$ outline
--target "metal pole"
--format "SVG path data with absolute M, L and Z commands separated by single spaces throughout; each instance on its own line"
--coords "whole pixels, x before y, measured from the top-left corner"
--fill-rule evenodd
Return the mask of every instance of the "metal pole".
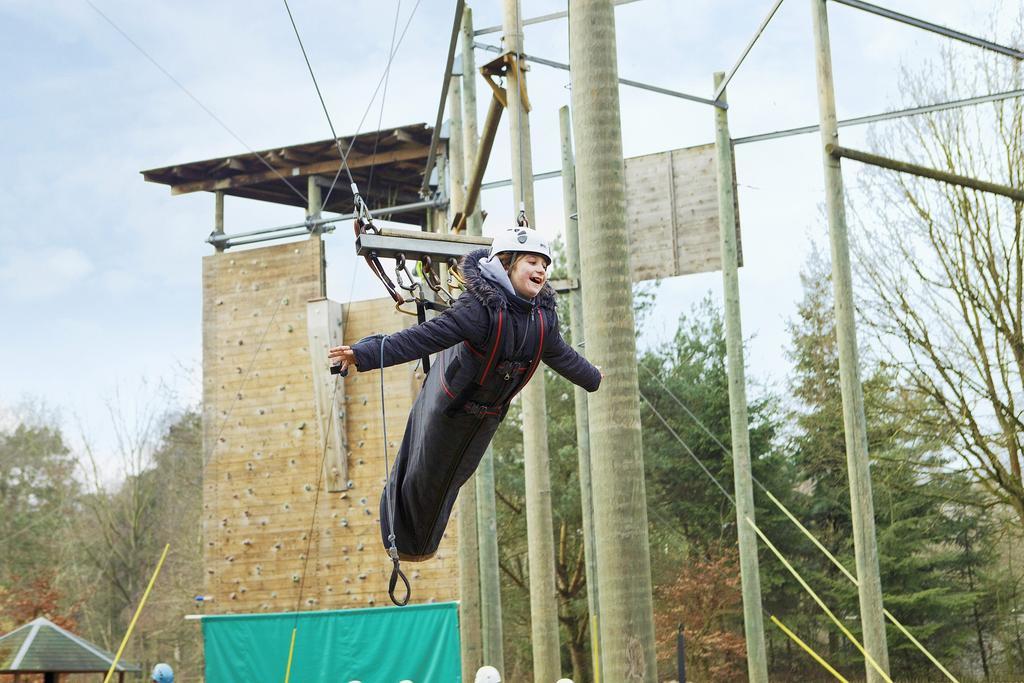
M 928 31 L 956 40 L 1002 54 L 1019 60 L 1024 59 L 1024 52 L 951 29 L 885 8 L 870 4 L 861 0 L 834 0 L 838 3 Z
M 477 515 L 479 542 L 480 602 L 482 635 L 483 663 L 497 668 L 499 672 L 504 672 L 502 618 L 499 557 L 498 553 L 493 451 L 489 446 L 475 475 L 476 483 Z M 463 124 L 465 168 L 471 168 L 477 157 L 479 143 L 477 126 L 476 71 L 473 37 L 472 9 L 467 5 L 464 9 L 461 29 L 462 41 L 463 73 L 467 75 L 462 84 L 464 103 L 464 119 Z M 482 235 L 482 219 L 480 207 L 474 201 L 474 207 L 468 218 L 467 235 L 478 236 Z
M 574 391 L 579 479 L 580 483 L 586 580 L 592 655 L 593 679 L 595 683 L 600 683 L 601 677 L 600 654 L 600 608 L 595 549 L 596 541 L 593 525 L 593 496 L 591 475 L 588 398 L 585 390 L 577 386 Z M 576 193 L 575 164 L 573 156 L 569 106 L 564 106 L 559 109 L 562 161 L 562 182 L 566 237 L 567 275 L 570 281 L 575 280 L 580 284 L 569 292 L 571 341 L 578 350 L 584 341 L 583 323 L 582 284 L 580 280 L 579 257 L 579 240 Z
M 724 107 L 726 106 L 711 99 L 668 89 L 650 84 L 623 78 L 618 78 L 618 83 L 629 86 L 681 99 L 716 107 Z M 567 71 L 571 71 L 570 65 L 552 60 L 526 54 L 519 54 L 522 60 Z M 484 43 L 474 43 L 477 48 L 499 53 L 503 51 L 502 48 Z
M 889 669 L 876 538 L 862 389 L 860 381 L 848 236 L 840 160 L 827 153 L 826 146 L 839 144 L 829 39 L 826 0 L 811 0 L 816 60 L 820 122 L 832 264 L 832 274 L 844 426 L 849 477 L 857 575 L 859 580 L 859 599 L 865 649 L 885 672 Z M 866 664 L 867 683 L 881 683 L 882 678 L 874 668 Z
M 534 682 L 549 683 L 561 677 L 557 590 L 555 580 L 555 556 L 547 434 L 547 418 L 544 370 L 534 375 L 522 392 L 523 438 L 528 544 L 528 565 L 530 581 L 530 608 Z M 507 108 L 509 112 L 513 190 L 517 210 L 524 212 L 531 226 L 535 225 L 532 160 L 529 115 L 523 100 L 526 92 L 524 63 L 518 56 L 523 50 L 523 34 L 519 0 L 503 0 L 504 50 L 513 56 L 506 73 Z
M 560 11 L 532 18 L 524 19 L 522 23 L 524 27 L 530 25 L 538 24 L 563 18 L 568 17 L 568 12 L 564 11 Z M 489 26 L 475 31 L 474 35 L 481 35 L 498 32 L 502 30 L 502 26 Z M 614 5 L 621 5 L 639 1 L 637 0 L 613 0 Z
M 601 619 L 603 676 L 606 681 L 655 683 L 657 677 L 649 547 L 636 358 L 636 343 L 629 258 L 616 51 L 614 15 L 611 0 L 570 0 L 570 60 L 572 71 L 572 120 L 576 144 L 577 203 L 579 208 L 581 281 L 593 285 L 583 289 L 586 356 L 605 372 L 600 390 L 589 397 L 592 480 Z
M 458 554 L 459 576 L 459 623 L 463 680 L 471 681 L 482 664 L 479 559 L 475 478 L 471 477 L 460 490 L 458 498 Z M 449 145 L 451 188 L 450 216 L 465 210 L 465 170 L 461 83 L 463 77 L 453 76 L 449 91 L 449 110 L 450 128 Z
M 715 109 L 719 222 L 725 316 L 726 346 L 734 484 L 747 657 L 748 677 L 751 682 L 767 683 L 768 675 L 756 535 L 746 519 L 755 519 L 755 513 L 750 452 L 738 275 L 738 259 L 732 149 L 728 126 L 728 115 L 725 110 Z M 722 72 L 714 73 L 714 85 L 719 96 L 724 100 L 726 96 L 725 90 L 719 87 L 725 76 Z
M 677 671 L 678 680 L 682 683 L 686 683 L 685 639 L 684 628 L 680 623 L 677 633 Z

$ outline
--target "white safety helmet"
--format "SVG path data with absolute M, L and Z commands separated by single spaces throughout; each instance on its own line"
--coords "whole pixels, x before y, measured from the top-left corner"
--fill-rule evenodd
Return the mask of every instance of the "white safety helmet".
M 574 682 L 570 679 L 566 678 L 561 678 L 555 683 L 572 683 Z
M 552 260 L 548 240 L 532 229 L 523 227 L 513 227 L 500 232 L 493 240 L 489 256 L 493 258 L 497 254 L 504 252 L 519 252 L 536 253 L 544 257 L 549 266 Z
M 475 676 L 474 683 L 501 683 L 501 676 L 495 667 L 489 665 L 485 665 L 478 670 Z

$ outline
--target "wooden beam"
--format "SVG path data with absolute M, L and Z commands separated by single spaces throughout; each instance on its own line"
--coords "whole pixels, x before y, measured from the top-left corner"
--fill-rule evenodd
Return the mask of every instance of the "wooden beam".
M 171 187 L 171 195 L 177 195 L 200 191 L 228 190 L 275 180 L 282 176 L 289 178 L 297 178 L 315 174 L 333 173 L 343 166 L 340 159 L 289 168 L 282 168 L 275 172 L 270 171 L 234 176 L 230 178 L 201 180 L 173 185 Z M 383 164 L 410 159 L 427 158 L 428 146 L 418 146 L 412 148 L 402 149 L 375 155 L 350 157 L 347 163 L 350 169 L 367 167 L 378 164 Z
M 347 464 L 347 431 L 345 415 L 345 399 L 344 382 L 337 376 L 331 374 L 327 358 L 328 349 L 343 343 L 342 317 L 342 307 L 340 303 L 321 298 L 307 302 L 308 349 L 311 357 L 312 377 L 319 430 L 319 444 L 324 444 L 324 474 L 327 492 L 346 492 L 348 479 Z
M 892 170 L 995 194 L 1007 197 L 1016 201 L 1024 201 L 1024 190 L 960 175 L 923 166 L 900 161 L 877 155 L 832 144 L 828 144 L 825 149 L 829 155 L 835 158 L 846 158 Z
M 479 197 L 482 182 L 503 110 L 504 110 L 503 100 L 495 93 L 491 101 L 485 121 L 473 169 L 468 182 L 463 212 L 454 217 L 452 231 L 457 233 L 465 230 L 467 216 L 472 215 Z

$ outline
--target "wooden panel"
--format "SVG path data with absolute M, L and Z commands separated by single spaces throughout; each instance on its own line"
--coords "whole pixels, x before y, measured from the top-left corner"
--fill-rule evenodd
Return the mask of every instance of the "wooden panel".
M 207 256 L 203 263 L 204 449 L 208 461 L 204 474 L 203 526 L 206 593 L 214 598 L 210 613 L 229 613 L 358 607 L 390 605 L 386 592 L 390 566 L 379 533 L 379 498 L 385 478 L 379 372 L 354 373 L 344 380 L 344 392 L 336 398 L 343 406 L 346 474 L 335 483 L 341 490 L 328 493 L 323 481 L 323 445 L 318 418 L 312 348 L 308 333 L 307 301 L 319 297 L 322 268 L 322 241 L 314 240 Z M 458 599 L 454 521 L 434 560 L 404 567 L 413 584 L 413 602 Z M 413 363 L 384 371 L 389 453 L 392 462 L 401 441 L 407 415 L 423 377 Z M 414 323 L 414 318 L 396 313 L 389 298 L 338 306 L 345 344 L 377 332 L 392 332 Z M 305 571 L 301 601 L 298 590 Z
M 347 489 L 347 436 L 344 413 L 344 380 L 339 376 L 331 374 L 327 361 L 327 355 L 329 348 L 342 344 L 342 305 L 320 297 L 307 303 L 308 340 L 320 441 L 324 444 L 325 454 L 324 473 L 327 492 L 340 492 Z
M 715 145 L 711 144 L 625 159 L 625 178 L 632 273 L 634 282 L 721 269 L 719 235 Z

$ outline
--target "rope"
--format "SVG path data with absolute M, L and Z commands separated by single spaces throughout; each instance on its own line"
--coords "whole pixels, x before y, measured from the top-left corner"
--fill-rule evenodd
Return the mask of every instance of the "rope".
M 888 683 L 893 683 L 889 677 L 873 658 L 869 655 L 860 642 L 835 615 L 786 558 L 771 542 L 750 517 L 743 517 L 746 522 L 769 548 L 786 569 L 790 572 L 805 591 L 840 630 L 863 655 L 868 662 L 883 678 Z M 644 394 L 640 391 L 640 397 L 693 459 L 735 506 L 735 501 L 718 481 L 708 470 L 692 450 L 671 427 L 667 421 Z
M 389 597 L 396 606 L 406 606 L 411 596 L 411 587 L 409 582 L 400 567 L 400 560 L 396 544 L 396 537 L 394 529 L 395 503 L 392 487 L 391 469 L 389 463 L 386 417 L 385 386 L 384 373 L 384 349 L 387 335 L 382 335 L 380 345 L 380 385 L 383 449 L 385 465 L 385 481 L 384 492 L 389 534 L 388 539 L 389 544 L 388 554 L 394 564 L 389 582 Z M 399 578 L 405 585 L 405 596 L 403 600 L 396 599 L 395 592 Z
M 850 582 L 859 587 L 859 583 L 855 576 L 829 551 L 824 546 L 810 530 L 806 528 L 790 510 L 773 495 L 771 491 L 752 474 L 752 480 L 758 487 L 772 502 L 846 577 Z M 717 437 L 668 387 L 648 366 L 642 365 L 648 374 L 660 385 L 665 392 L 700 428 L 721 450 L 728 458 L 733 459 L 733 454 Z M 958 683 L 958 679 L 950 673 L 928 649 L 887 609 L 883 608 L 883 614 L 917 649 L 951 681 Z M 681 441 L 674 431 L 665 423 L 676 438 Z M 710 476 L 710 472 L 701 464 L 702 469 Z

